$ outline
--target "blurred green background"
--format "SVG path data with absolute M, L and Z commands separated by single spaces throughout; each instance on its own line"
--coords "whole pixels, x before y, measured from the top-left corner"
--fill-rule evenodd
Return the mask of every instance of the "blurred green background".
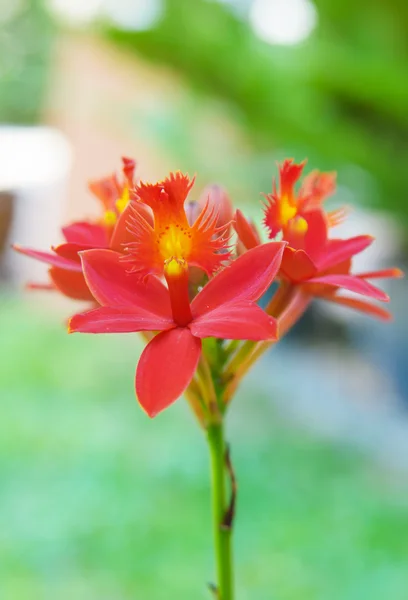
M 45 124 L 63 132 L 74 153 L 65 218 L 79 218 L 96 210 L 85 190 L 87 180 L 118 168 L 120 154 L 137 156 L 140 176 L 147 179 L 161 178 L 172 168 L 198 174 L 197 192 L 213 180 L 227 187 L 235 201 L 260 220 L 259 191 L 269 191 L 276 161 L 286 156 L 309 159 L 308 169 L 337 170 L 340 187 L 335 203 L 353 203 L 368 210 L 357 233 L 371 233 L 371 218 L 384 237 L 376 254 L 402 265 L 406 263 L 408 130 L 408 5 L 401 0 L 365 2 L 306 0 L 244 0 L 240 1 L 134 0 L 20 0 L 13 3 L 0 0 L 0 122 L 6 125 Z M 209 598 L 206 586 L 213 573 L 207 455 L 204 441 L 183 400 L 151 422 L 134 401 L 133 374 L 141 346 L 136 336 L 66 336 L 63 321 L 79 307 L 44 294 L 22 297 L 3 279 L 0 311 L 0 600 L 105 600 Z M 382 325 L 312 310 L 281 350 L 277 348 L 244 383 L 231 412 L 228 432 L 240 487 L 235 542 L 238 600 L 384 600 L 406 600 L 408 585 L 408 495 L 407 348 L 406 285 L 397 281 L 392 290 L 395 325 Z M 377 415 L 378 433 L 369 433 L 373 416 Z M 335 398 L 345 405 L 346 414 L 336 412 Z
M 206 446 L 183 400 L 151 422 L 134 402 L 132 378 L 140 345 L 137 336 L 66 336 L 60 324 L 61 310 L 17 308 L 11 300 L 2 305 L 0 324 L 5 348 L 0 365 L 2 388 L 2 418 L 0 424 L 0 565 L 1 597 L 8 600 L 65 599 L 91 600 L 209 598 L 206 583 L 212 576 L 210 509 Z M 268 376 L 265 364 L 244 386 L 236 400 L 228 429 L 239 486 L 235 544 L 238 599 L 281 600 L 405 599 L 408 584 L 406 531 L 408 526 L 407 487 L 395 476 L 382 472 L 354 452 L 314 438 L 298 428 L 289 428 L 272 407 L 269 399 L 276 391 L 272 383 L 267 396 L 256 390 L 256 378 Z

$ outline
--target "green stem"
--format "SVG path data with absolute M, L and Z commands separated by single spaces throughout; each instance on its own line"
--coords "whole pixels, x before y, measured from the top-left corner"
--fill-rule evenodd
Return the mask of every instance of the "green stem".
M 210 453 L 212 496 L 212 502 L 214 537 L 217 573 L 217 588 L 219 600 L 233 600 L 233 584 L 232 561 L 231 543 L 232 531 L 232 524 L 224 522 L 228 507 L 226 483 L 227 468 L 226 467 L 226 447 L 222 423 L 218 423 L 209 426 L 207 433 Z

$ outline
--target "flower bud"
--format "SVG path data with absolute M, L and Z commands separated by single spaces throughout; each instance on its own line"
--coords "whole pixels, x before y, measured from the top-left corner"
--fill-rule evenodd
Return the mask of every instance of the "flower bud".
M 218 216 L 216 225 L 219 227 L 227 224 L 232 221 L 234 213 L 234 208 L 231 199 L 224 188 L 216 184 L 213 184 L 206 187 L 203 191 L 200 197 L 199 202 L 200 207 L 203 207 L 208 200 L 212 206 L 215 206 Z

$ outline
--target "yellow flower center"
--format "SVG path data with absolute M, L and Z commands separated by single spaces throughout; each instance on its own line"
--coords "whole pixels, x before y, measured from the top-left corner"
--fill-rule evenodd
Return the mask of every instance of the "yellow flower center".
M 115 212 L 111 210 L 106 210 L 103 216 L 103 221 L 106 226 L 113 226 L 115 225 L 117 220 L 117 216 Z
M 177 277 L 182 275 L 187 269 L 187 262 L 182 259 L 178 259 L 172 258 L 165 261 L 165 271 L 166 277 Z
M 165 262 L 175 260 L 172 262 L 182 261 L 186 260 L 190 254 L 192 245 L 192 235 L 188 227 L 186 228 L 179 224 L 167 225 L 159 234 L 158 238 L 159 250 Z
M 122 214 L 129 202 L 130 197 L 129 190 L 127 186 L 125 186 L 122 193 L 121 197 L 116 201 L 116 207 L 120 215 L 121 214 Z
M 293 233 L 300 235 L 302 235 L 306 233 L 308 229 L 308 224 L 306 220 L 302 217 L 300 216 L 295 217 L 297 218 L 292 219 L 289 225 L 289 230 Z
M 171 258 L 165 261 L 164 268 L 164 275 L 168 285 L 173 318 L 176 324 L 183 327 L 190 323 L 193 317 L 191 311 L 188 284 L 188 265 L 186 261 L 182 259 Z
M 113 226 L 117 223 L 118 215 L 122 214 L 129 202 L 130 197 L 129 190 L 126 185 L 123 190 L 122 195 L 116 200 L 115 205 L 116 210 L 109 210 L 105 211 L 103 218 L 104 224 L 107 226 Z
M 285 227 L 292 218 L 297 214 L 297 210 L 296 206 L 291 203 L 287 195 L 281 198 L 280 214 L 280 218 L 282 227 Z

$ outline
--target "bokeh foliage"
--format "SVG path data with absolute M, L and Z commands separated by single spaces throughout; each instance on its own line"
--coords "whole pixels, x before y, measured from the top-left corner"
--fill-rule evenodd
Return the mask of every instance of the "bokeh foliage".
M 49 15 L 44 8 L 42 0 L 21 0 L 13 2 L 6 0 L 0 0 L 0 123 L 33 123 L 40 119 L 43 97 L 47 80 L 55 27 Z
M 206 0 L 167 0 L 165 12 L 157 24 L 149 31 L 135 32 L 108 29 L 109 37 L 153 61 L 173 66 L 197 89 L 223 98 L 240 117 L 256 149 L 263 151 L 279 148 L 300 158 L 308 156 L 312 164 L 342 171 L 342 183 L 354 185 L 357 169 L 369 174 L 376 185 L 366 200 L 370 205 L 376 203 L 401 215 L 408 225 L 406 167 L 408 160 L 408 4 L 402 0 L 350 2 L 316 0 L 319 24 L 307 41 L 292 47 L 271 46 L 257 39 L 246 21 L 239 18 L 226 5 Z

